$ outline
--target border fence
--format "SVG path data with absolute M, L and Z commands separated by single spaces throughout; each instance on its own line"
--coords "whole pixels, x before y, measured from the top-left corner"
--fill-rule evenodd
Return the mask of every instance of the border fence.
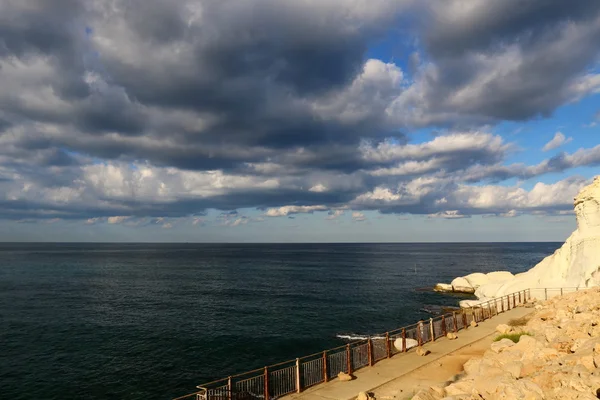
M 299 393 L 308 388 L 335 379 L 340 372 L 350 374 L 364 367 L 372 366 L 379 361 L 392 357 L 399 353 L 405 353 L 414 347 L 425 345 L 445 336 L 450 332 L 456 332 L 468 328 L 473 320 L 477 323 L 486 320 L 520 305 L 531 299 L 546 299 L 580 290 L 574 288 L 541 288 L 527 289 L 513 293 L 478 304 L 472 307 L 463 309 L 380 334 L 371 336 L 366 339 L 354 341 L 342 346 L 309 355 L 203 384 L 197 386 L 197 391 L 172 400 L 274 400 L 293 393 Z

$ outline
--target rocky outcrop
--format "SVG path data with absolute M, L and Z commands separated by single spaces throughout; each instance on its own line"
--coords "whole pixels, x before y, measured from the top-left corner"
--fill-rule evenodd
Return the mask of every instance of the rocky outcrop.
M 486 274 L 476 273 L 457 278 L 452 283 L 453 291 L 469 293 L 474 293 L 482 302 L 527 289 L 544 288 L 588 288 L 600 286 L 600 176 L 596 176 L 592 183 L 581 190 L 574 200 L 574 208 L 577 224 L 577 228 L 559 249 L 528 271 L 513 276 L 510 272 L 500 271 Z M 465 307 L 477 306 L 477 301 L 463 301 L 460 306 Z M 448 284 L 437 284 L 441 291 L 447 291 Z M 549 297 L 560 292 L 548 292 Z M 532 296 L 541 295 L 532 291 Z
M 529 271 L 516 275 L 510 280 L 482 285 L 474 293 L 479 298 L 488 298 L 499 297 L 525 289 L 550 287 L 551 288 L 570 287 L 587 288 L 599 286 L 600 282 L 600 175 L 594 179 L 592 184 L 583 188 L 574 200 L 574 209 L 577 222 L 577 228 L 560 248 L 552 255 L 547 257 Z
M 481 273 L 475 273 L 462 277 L 455 278 L 450 284 L 439 283 L 434 286 L 434 291 L 445 292 L 467 293 L 471 294 L 476 292 L 479 287 L 486 284 L 503 282 L 513 278 L 514 277 L 512 273 L 505 271 L 496 271 L 485 274 Z
M 597 399 L 600 393 L 600 289 L 595 288 L 536 303 L 534 312 L 524 326 L 514 326 L 504 325 L 496 327 L 499 332 L 508 332 L 521 335 L 516 343 L 506 338 L 492 343 L 489 350 L 481 357 L 470 359 L 464 366 L 464 374 L 457 380 L 442 389 L 432 388 L 417 393 L 414 398 L 431 400 L 452 399 L 479 399 L 494 400 L 527 399 L 565 400 L 576 399 Z

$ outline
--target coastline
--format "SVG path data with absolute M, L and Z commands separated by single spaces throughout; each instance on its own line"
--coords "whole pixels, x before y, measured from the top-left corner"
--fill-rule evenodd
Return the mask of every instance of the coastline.
M 357 379 L 347 382 L 333 381 L 326 384 L 313 387 L 299 394 L 292 394 L 286 398 L 301 400 L 345 400 L 356 399 L 357 393 L 362 392 L 374 392 L 376 399 L 401 399 L 410 398 L 420 390 L 421 386 L 410 383 L 413 376 L 418 375 L 425 371 L 440 371 L 439 363 L 450 365 L 451 360 L 461 357 L 461 352 L 467 352 L 470 346 L 482 347 L 482 343 L 489 345 L 494 337 L 497 325 L 532 313 L 534 309 L 523 307 L 518 307 L 480 323 L 474 328 L 470 327 L 463 331 L 459 331 L 457 340 L 450 340 L 443 338 L 426 346 L 430 353 L 426 356 L 419 356 L 414 350 L 401 356 L 381 361 L 370 368 L 359 370 L 354 374 Z M 441 377 L 437 383 L 442 384 L 456 375 L 453 369 L 449 369 L 447 377 Z
M 385 360 L 373 367 L 356 372 L 356 379 L 349 382 L 336 381 L 289 396 L 292 400 L 360 400 L 365 398 L 361 393 L 367 394 L 367 398 L 383 400 L 420 400 L 471 399 L 504 400 L 513 399 L 550 400 L 599 398 L 600 390 L 600 289 L 594 288 L 547 299 L 540 299 L 480 323 L 478 327 L 466 330 L 454 341 L 443 339 L 427 346 L 431 353 L 424 358 L 413 351 L 401 357 Z M 512 338 L 498 338 L 504 333 Z

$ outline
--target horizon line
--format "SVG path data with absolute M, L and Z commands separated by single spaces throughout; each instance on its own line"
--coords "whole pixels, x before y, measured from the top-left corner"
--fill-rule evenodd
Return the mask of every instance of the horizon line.
M 163 242 L 165 241 L 140 241 L 142 242 L 128 241 L 113 242 L 107 241 L 80 241 L 76 242 L 70 241 L 0 241 L 0 244 L 459 244 L 470 243 L 474 244 L 505 243 L 564 243 L 564 241 L 419 241 L 415 242 L 405 241 L 398 241 L 394 242 L 390 241 L 376 242 L 347 241 L 333 242 L 203 242 L 181 241 Z

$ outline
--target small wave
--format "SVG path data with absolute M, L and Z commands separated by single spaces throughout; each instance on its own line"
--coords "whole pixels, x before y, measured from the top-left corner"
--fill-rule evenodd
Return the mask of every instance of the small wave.
M 350 340 L 367 340 L 370 336 L 371 338 L 372 339 L 385 339 L 385 337 L 383 336 L 371 336 L 355 334 L 340 334 L 336 335 L 336 337 L 341 339 Z

